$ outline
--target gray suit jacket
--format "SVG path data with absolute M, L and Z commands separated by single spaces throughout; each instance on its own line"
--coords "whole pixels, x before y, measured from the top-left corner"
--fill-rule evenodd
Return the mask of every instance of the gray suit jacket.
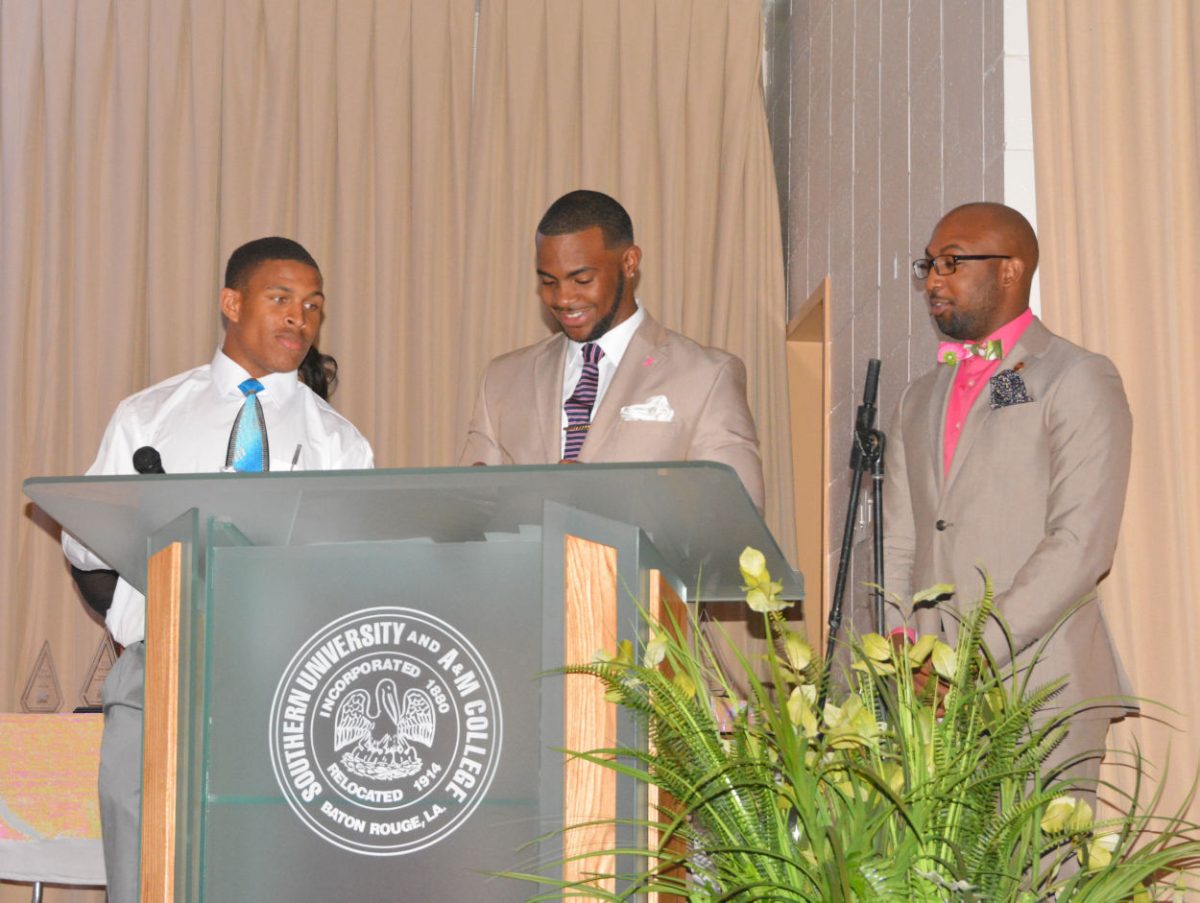
M 727 352 L 703 346 L 660 325 L 647 314 L 632 338 L 612 381 L 593 415 L 592 425 L 578 458 L 581 463 L 706 460 L 728 464 L 736 471 L 755 505 L 762 510 L 764 498 L 762 468 L 756 431 L 746 396 L 745 364 Z M 568 340 L 562 333 L 492 360 L 485 371 L 459 464 L 551 464 L 561 460 L 563 371 Z M 671 422 L 622 421 L 620 408 L 643 402 L 653 395 L 665 395 L 675 415 Z
M 1075 604 L 1093 591 L 1111 566 L 1123 509 L 1131 449 L 1131 417 L 1120 378 L 1110 360 L 1062 340 L 1035 319 L 1001 363 L 998 372 L 1015 368 L 1033 401 L 992 409 L 987 386 L 969 411 L 948 475 L 944 476 L 943 443 L 946 409 L 955 369 L 942 365 L 911 383 L 903 393 L 888 436 L 885 499 L 885 585 L 903 598 L 938 582 L 955 584 L 955 599 L 917 610 L 914 624 L 921 633 L 935 632 L 954 642 L 958 625 L 951 611 L 978 601 L 984 584 L 977 569 L 985 566 L 994 584 L 998 606 L 1012 632 L 1019 664 L 1027 665 L 1038 645 Z M 1100 602 L 1094 599 L 1075 613 L 1050 638 L 1038 662 L 1031 687 L 1065 674 L 1070 682 L 1056 705 L 1132 692 L 1112 643 Z M 998 624 L 991 624 L 984 637 L 1001 665 L 1010 657 Z

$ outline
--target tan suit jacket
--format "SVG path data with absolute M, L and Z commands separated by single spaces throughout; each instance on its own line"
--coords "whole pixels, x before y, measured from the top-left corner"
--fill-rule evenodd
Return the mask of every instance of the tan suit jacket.
M 727 352 L 703 346 L 660 325 L 647 314 L 634 335 L 595 413 L 578 459 L 582 463 L 703 460 L 724 463 L 734 468 L 757 508 L 762 511 L 764 496 L 761 460 L 755 426 L 747 403 L 745 364 Z M 543 464 L 561 459 L 563 375 L 568 339 L 560 333 L 492 360 L 484 374 L 459 464 Z M 623 421 L 619 413 L 623 406 L 642 403 L 654 395 L 665 395 L 675 415 L 671 422 Z
M 914 617 L 919 633 L 937 632 L 953 642 L 958 634 L 953 611 L 970 606 L 982 596 L 983 581 L 976 568 L 986 567 L 994 583 L 998 607 L 1011 629 L 1019 665 L 1027 664 L 1038 645 L 1077 602 L 1093 591 L 1111 566 L 1123 510 L 1131 448 L 1131 416 L 1120 378 L 1110 360 L 1061 339 L 1034 320 L 997 370 L 1016 369 L 1033 401 L 992 409 L 987 386 L 970 409 L 948 475 L 944 476 L 943 443 L 946 409 L 955 369 L 941 364 L 905 389 L 891 424 L 886 451 L 885 521 L 885 585 L 903 598 L 937 583 L 953 583 L 957 589 L 954 599 L 918 609 Z M 1030 687 L 1065 674 L 1070 683 L 1055 705 L 1131 693 L 1098 599 L 1080 608 L 1046 643 Z M 998 624 L 991 624 L 984 637 L 1001 665 L 1011 660 Z M 1116 710 L 1095 709 L 1097 715 L 1119 714 Z

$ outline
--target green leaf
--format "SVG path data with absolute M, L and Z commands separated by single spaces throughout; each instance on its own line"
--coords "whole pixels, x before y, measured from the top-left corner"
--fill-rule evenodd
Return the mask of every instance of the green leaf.
M 786 661 L 797 673 L 806 669 L 812 661 L 814 654 L 812 647 L 799 633 L 791 630 L 785 630 L 783 637 L 783 645 Z
M 879 734 L 879 726 L 874 714 L 864 704 L 860 696 L 851 693 L 843 706 L 837 706 L 830 702 L 826 703 L 824 714 L 827 742 L 835 749 L 845 749 L 858 746 L 871 746 Z
M 1119 834 L 1110 832 L 1095 837 L 1086 844 L 1087 869 L 1092 872 L 1101 869 L 1110 863 L 1119 841 Z
M 739 558 L 739 569 L 744 580 L 749 584 L 754 584 L 765 578 L 768 579 L 765 557 L 762 552 L 747 545 L 742 552 Z
M 877 662 L 890 662 L 892 655 L 893 647 L 891 641 L 877 633 L 866 633 L 861 639 L 863 653 L 871 660 Z
M 1088 829 L 1092 822 L 1092 812 L 1088 803 L 1071 796 L 1062 796 L 1050 801 L 1041 820 L 1041 830 L 1051 834 L 1075 834 Z
M 654 630 L 643 654 L 643 666 L 647 668 L 656 668 L 661 664 L 665 657 L 668 646 L 667 634 L 660 630 Z
M 626 639 L 621 641 L 618 646 L 618 651 L 615 659 L 615 663 L 628 666 L 632 665 L 635 659 L 634 648 L 631 640 Z
M 794 687 L 789 697 L 786 705 L 790 721 L 793 725 L 801 728 L 808 736 L 815 736 L 819 731 L 819 726 L 813 708 L 815 701 L 815 687 Z M 811 697 L 805 690 L 813 690 Z
M 908 659 L 913 666 L 920 666 L 928 657 L 933 648 L 937 638 L 935 634 L 924 634 L 914 643 L 908 648 Z
M 955 591 L 955 587 L 953 584 L 941 583 L 916 593 L 912 596 L 912 604 L 915 606 L 922 603 L 934 601 L 944 596 L 952 595 Z
M 948 644 L 936 639 L 932 646 L 932 663 L 935 671 L 941 678 L 947 681 L 953 681 L 957 668 L 957 657 L 955 651 Z
M 750 608 L 756 612 L 765 613 L 780 611 L 792 604 L 788 601 L 778 599 L 775 595 L 764 591 L 759 588 L 752 588 L 747 592 L 746 601 Z
M 851 666 L 853 670 L 868 674 L 877 674 L 886 675 L 895 673 L 895 667 L 889 662 L 876 662 L 872 660 L 863 661 L 854 661 Z
M 778 595 L 782 590 L 782 581 L 772 581 L 765 562 L 765 556 L 758 550 L 747 546 L 739 558 L 739 569 L 745 584 L 742 588 L 747 594 L 746 600 L 751 609 L 757 612 L 766 613 L 780 611 L 790 606 L 792 602 L 779 599 Z
M 1073 833 L 1077 833 L 1088 830 L 1091 826 L 1093 821 L 1093 813 L 1090 805 L 1086 802 L 1081 800 L 1077 803 L 1071 817 L 1068 822 L 1067 829 Z
M 618 645 L 617 651 L 614 653 L 604 648 L 597 650 L 593 655 L 593 662 L 599 664 L 611 664 L 629 666 L 634 664 L 634 651 L 632 641 L 623 639 Z

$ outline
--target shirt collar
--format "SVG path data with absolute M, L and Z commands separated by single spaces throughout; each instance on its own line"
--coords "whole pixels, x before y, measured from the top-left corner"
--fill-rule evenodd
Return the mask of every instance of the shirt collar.
M 608 331 L 593 343 L 600 346 L 604 353 L 604 360 L 610 361 L 614 367 L 618 366 L 633 336 L 644 320 L 646 314 L 635 298 L 636 310 L 630 317 Z M 570 348 L 570 359 L 574 359 L 582 354 L 583 343 L 568 339 Z
M 1034 318 L 1032 311 L 1027 307 L 1021 314 L 989 335 L 986 340 L 997 340 L 1001 342 L 1002 353 L 1005 357 L 1010 353 L 1015 345 Z
M 250 376 L 247 371 L 218 349 L 215 353 L 211 365 L 211 374 L 214 385 L 222 396 L 230 395 L 241 398 L 243 393 L 237 387 Z M 264 387 L 261 397 L 261 402 L 279 405 L 286 404 L 298 389 L 299 383 L 297 370 L 285 372 L 274 372 L 259 378 Z

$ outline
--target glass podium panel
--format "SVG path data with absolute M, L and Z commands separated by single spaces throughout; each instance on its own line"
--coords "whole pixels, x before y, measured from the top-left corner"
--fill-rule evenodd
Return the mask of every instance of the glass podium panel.
M 204 654 L 209 682 L 205 689 L 199 898 L 207 900 L 455 899 L 524 900 L 532 890 L 518 881 L 489 877 L 489 872 L 518 868 L 537 857 L 535 840 L 562 816 L 538 810 L 538 760 L 547 741 L 541 731 L 541 682 L 536 676 L 562 662 L 542 662 L 541 542 L 444 544 L 386 542 L 286 547 L 217 547 L 210 550 Z

